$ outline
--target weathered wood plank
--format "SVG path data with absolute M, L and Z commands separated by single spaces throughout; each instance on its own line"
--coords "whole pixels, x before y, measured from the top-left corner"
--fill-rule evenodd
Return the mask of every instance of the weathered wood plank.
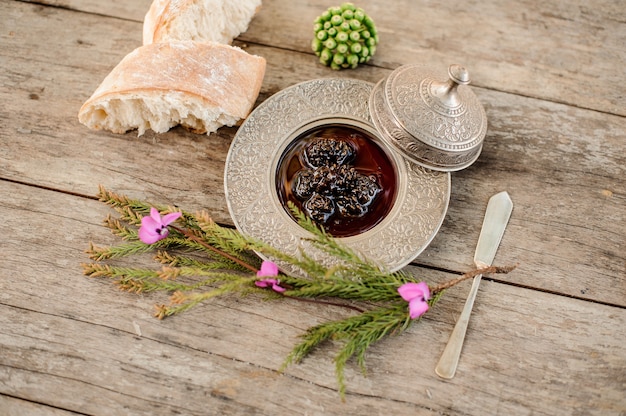
M 55 408 L 49 406 L 7 396 L 0 394 L 0 410 L 2 410 L 4 416 L 20 416 L 24 415 L 53 416 L 62 416 L 75 415 L 75 413 Z
M 483 154 L 473 167 L 453 174 L 453 189 L 449 212 L 439 235 L 417 261 L 422 264 L 462 271 L 470 266 L 486 200 L 491 194 L 507 189 L 517 206 L 497 259 L 501 264 L 520 263 L 520 272 L 505 278 L 518 284 L 624 306 L 626 295 L 626 240 L 626 223 L 623 210 L 626 191 L 622 173 L 626 162 L 621 143 L 626 126 L 625 118 L 523 97 L 475 88 L 486 108 L 490 123 Z M 13 35 L 2 41 L 12 59 L 0 61 L 0 99 L 7 104 L 0 114 L 4 129 L 0 130 L 0 173 L 3 178 L 83 194 L 94 194 L 98 183 L 135 197 L 176 204 L 191 210 L 206 208 L 221 222 L 230 223 L 223 191 L 223 167 L 228 147 L 237 128 L 224 128 L 210 136 L 199 136 L 177 129 L 162 135 L 149 134 L 136 140 L 133 133 L 121 135 L 89 131 L 77 122 L 76 111 L 121 57 L 138 43 L 139 24 L 58 9 L 45 9 L 45 15 L 32 5 L 12 2 L 0 4 L 1 15 Z M 249 51 L 267 57 L 269 66 L 259 102 L 293 83 L 329 75 L 324 69 L 312 64 L 306 55 L 251 45 Z M 385 69 L 366 67 L 338 76 L 354 76 L 374 82 L 390 72 Z M 40 43 L 44 37 L 64 51 L 60 53 Z M 66 30 L 68 19 L 73 19 L 78 29 Z M 21 49 L 29 50 L 29 58 L 19 59 Z
M 446 382 L 434 375 L 434 367 L 460 310 L 469 283 L 449 290 L 441 302 L 403 336 L 391 338 L 373 347 L 368 355 L 368 378 L 364 378 L 353 364 L 348 369 L 348 394 L 345 404 L 337 397 L 331 348 L 322 350 L 282 375 L 276 372 L 287 353 L 308 326 L 352 312 L 291 301 L 264 302 L 254 295 L 241 299 L 217 299 L 181 316 L 160 321 L 151 317 L 152 304 L 165 301 L 157 294 L 132 295 L 118 291 L 110 282 L 82 277 L 79 264 L 87 260 L 83 251 L 89 239 L 104 244 L 114 239 L 99 223 L 109 209 L 92 200 L 0 181 L 0 215 L 12 232 L 10 242 L 4 243 L 1 270 L 11 270 L 0 279 L 0 394 L 85 414 L 206 414 L 207 410 L 220 414 L 452 414 L 619 415 L 626 407 L 624 395 L 626 354 L 622 344 L 626 333 L 626 310 L 488 281 L 481 287 L 456 379 Z M 413 267 L 411 272 L 438 283 L 450 275 Z
M 104 2 L 96 0 L 40 0 L 32 1 L 26 0 L 27 2 L 40 5 L 64 8 L 107 16 L 116 17 L 122 19 L 142 22 L 153 0 L 135 0 L 131 1 L 121 0 L 111 0 Z
M 375 20 L 381 36 L 381 44 L 371 64 L 392 69 L 404 63 L 425 62 L 445 69 L 451 63 L 462 63 L 470 69 L 474 85 L 626 116 L 624 101 L 626 90 L 621 79 L 626 61 L 626 10 L 620 0 L 601 0 L 568 2 L 527 0 L 516 2 L 515 7 L 500 1 L 474 1 L 446 4 L 429 1 L 399 0 L 390 5 L 371 0 L 357 1 Z M 313 19 L 328 7 L 342 2 L 315 1 L 293 7 L 289 0 L 264 0 L 262 10 L 251 23 L 249 30 L 239 38 L 245 41 L 310 53 L 311 29 Z M 121 7 L 113 2 L 96 2 L 92 0 L 70 0 L 45 2 L 87 11 L 142 21 L 151 2 L 144 0 Z

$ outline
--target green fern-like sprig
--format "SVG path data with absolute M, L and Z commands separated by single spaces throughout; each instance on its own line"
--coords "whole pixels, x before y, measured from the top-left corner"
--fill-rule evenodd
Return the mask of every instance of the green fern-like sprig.
M 296 364 L 301 362 L 311 351 L 324 342 L 334 337 L 341 333 L 346 333 L 372 320 L 376 315 L 376 311 L 368 311 L 342 320 L 326 322 L 310 328 L 301 336 L 302 341 L 296 345 L 288 355 L 281 367 L 281 371 L 285 369 L 291 364 Z
M 388 335 L 404 331 L 412 322 L 408 317 L 406 303 L 394 303 L 386 306 L 382 306 L 342 320 L 327 322 L 311 328 L 302 336 L 302 341 L 294 347 L 281 366 L 283 372 L 290 364 L 298 364 L 316 348 L 326 341 L 332 339 L 341 341 L 342 345 L 335 358 L 335 370 L 340 394 L 344 397 L 346 388 L 345 377 L 345 367 L 350 358 L 356 356 L 357 362 L 363 373 L 365 373 L 365 353 L 371 345 Z
M 171 295 L 169 305 L 157 305 L 155 316 L 162 318 L 182 313 L 212 298 L 232 294 L 265 293 L 268 298 L 274 299 L 287 297 L 295 300 L 347 307 L 360 312 L 347 318 L 323 323 L 308 329 L 284 361 L 281 370 L 293 363 L 299 363 L 316 348 L 330 340 L 336 340 L 340 345 L 334 361 L 338 386 L 342 398 L 346 392 L 345 367 L 352 358 L 365 374 L 365 358 L 368 348 L 385 337 L 405 331 L 415 321 L 409 318 L 407 303 L 398 295 L 398 288 L 403 284 L 416 281 L 413 276 L 400 272 L 387 272 L 328 234 L 292 204 L 289 206 L 300 225 L 310 233 L 305 244 L 299 247 L 296 255 L 288 254 L 264 242 L 215 223 L 205 211 L 194 215 L 170 206 L 152 205 L 116 194 L 100 186 L 98 198 L 113 208 L 121 216 L 117 219 L 108 216 L 104 224 L 125 243 L 115 246 L 98 248 L 91 243 L 87 252 L 94 263 L 82 265 L 87 276 L 111 278 L 122 290 L 133 292 L 165 291 Z M 137 228 L 153 206 L 162 213 L 181 212 L 181 216 L 170 228 L 169 236 L 150 245 L 139 242 Z M 258 288 L 253 283 L 259 279 L 254 272 L 260 267 L 261 260 L 257 254 L 287 264 L 302 271 L 302 276 L 280 275 L 276 278 L 286 291 L 282 294 Z M 104 261 L 150 252 L 155 251 L 155 260 L 163 265 L 160 270 L 128 268 L 100 263 Z M 458 278 L 431 288 L 432 296 L 428 303 L 432 306 L 439 300 L 447 288 L 486 270 L 469 272 Z M 333 257 L 333 266 L 321 264 L 314 255 L 304 250 L 305 245 Z M 512 268 L 490 268 L 491 273 L 507 273 Z M 365 302 L 366 308 L 352 306 L 353 301 Z M 350 300 L 350 304 L 332 302 L 332 299 Z
M 313 235 L 307 240 L 311 242 L 320 249 L 336 257 L 341 260 L 346 260 L 352 262 L 356 260 L 363 261 L 355 252 L 344 245 L 339 243 L 338 240 L 330 236 L 324 229 L 313 222 L 311 218 L 307 216 L 304 212 L 298 209 L 292 202 L 288 202 L 288 206 L 300 226 Z
M 149 252 L 156 250 L 163 249 L 186 248 L 192 250 L 199 250 L 203 249 L 201 245 L 191 240 L 181 237 L 174 236 L 167 239 L 161 240 L 153 244 L 149 245 L 142 242 L 137 239 L 123 244 L 104 247 L 95 246 L 91 243 L 86 252 L 92 260 L 101 261 L 131 256 Z
M 200 228 L 206 233 L 205 236 L 207 243 L 211 244 L 231 254 L 248 258 L 252 255 L 255 258 L 253 264 L 259 266 L 261 262 L 258 256 L 250 254 L 253 252 L 257 252 L 284 262 L 292 263 L 297 263 L 298 259 L 283 252 L 260 240 L 247 236 L 232 229 L 220 226 L 211 220 L 201 219 L 199 223 Z
M 191 292 L 196 290 L 226 283 L 230 284 L 234 282 L 235 286 L 239 286 L 244 282 L 249 282 L 255 279 L 235 272 L 221 271 L 211 271 L 201 268 L 184 267 L 180 268 L 168 268 L 160 270 L 141 268 L 130 268 L 98 263 L 83 264 L 83 274 L 92 277 L 100 277 L 112 279 L 124 290 L 135 292 L 152 292 L 156 291 L 175 292 Z M 200 277 L 204 279 L 196 283 L 188 284 L 175 281 L 179 277 Z M 229 284 L 219 289 L 228 291 Z
M 127 196 L 118 194 L 111 191 L 100 185 L 99 190 L 96 196 L 101 201 L 115 209 L 115 210 L 121 214 L 123 219 L 127 218 L 134 224 L 138 224 L 137 219 L 140 223 L 140 215 L 146 215 L 150 212 L 151 205 L 138 200 L 128 198 Z
M 86 252 L 89 256 L 90 259 L 97 261 L 101 261 L 135 255 L 147 252 L 153 250 L 154 248 L 137 241 L 138 242 L 132 242 L 125 244 L 113 246 L 101 247 L 91 244 Z
M 354 327 L 349 332 L 341 332 L 337 333 L 336 338 L 346 340 L 335 358 L 336 374 L 340 395 L 344 398 L 346 389 L 345 374 L 345 368 L 348 361 L 353 357 L 357 357 L 357 363 L 361 369 L 362 373 L 366 375 L 365 358 L 365 354 L 368 348 L 381 339 L 393 333 L 400 333 L 410 326 L 413 321 L 408 317 L 407 312 L 406 304 L 398 304 L 385 308 L 381 308 L 376 310 L 371 313 L 371 320 L 367 321 L 361 325 Z
M 322 297 L 333 297 L 350 300 L 356 300 L 377 302 L 393 300 L 398 297 L 397 286 L 393 286 L 382 283 L 378 284 L 366 284 L 359 282 L 354 282 L 343 280 L 337 278 L 327 279 L 321 281 L 305 282 L 297 279 L 293 280 L 285 278 L 284 283 L 289 284 L 293 283 L 294 288 L 288 292 L 289 296 L 309 298 Z
M 149 292 L 159 290 L 173 290 L 172 284 L 160 278 L 159 273 L 153 270 L 138 268 L 131 268 L 107 265 L 99 264 L 86 264 L 82 266 L 84 274 L 91 277 L 104 277 L 112 279 L 123 290 L 136 293 L 145 292 Z
M 104 221 L 104 225 L 110 229 L 113 234 L 119 237 L 123 240 L 137 240 L 137 229 L 131 229 L 122 223 L 120 219 L 113 218 L 109 213 Z
M 243 272 L 248 271 L 241 266 L 232 262 L 224 260 L 215 255 L 215 257 L 207 261 L 174 254 L 164 250 L 162 251 L 158 251 L 155 256 L 155 260 L 163 264 L 166 264 L 173 267 L 186 267 L 195 268 L 202 271 L 225 270 L 238 270 Z
M 248 293 L 252 290 L 251 285 L 256 279 L 253 277 L 241 277 L 224 284 L 212 290 L 196 293 L 192 293 L 183 295 L 174 303 L 167 306 L 163 305 L 157 308 L 156 316 L 160 319 L 170 316 L 182 313 L 212 298 L 228 294 L 239 293 L 244 294 Z

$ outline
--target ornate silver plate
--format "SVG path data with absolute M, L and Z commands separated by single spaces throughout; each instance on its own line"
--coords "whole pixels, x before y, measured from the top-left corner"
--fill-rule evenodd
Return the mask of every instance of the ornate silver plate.
M 332 265 L 333 259 L 311 247 L 305 239 L 311 236 L 295 222 L 285 209 L 279 199 L 276 181 L 277 170 L 285 149 L 298 137 L 310 130 L 326 125 L 342 125 L 359 128 L 369 133 L 387 153 L 397 170 L 397 186 L 395 202 L 387 216 L 373 228 L 360 234 L 339 239 L 346 245 L 385 270 L 395 271 L 405 266 L 426 248 L 440 228 L 447 210 L 450 194 L 450 174 L 424 168 L 404 158 L 384 142 L 372 124 L 368 103 L 374 85 L 360 80 L 331 78 L 308 81 L 287 88 L 270 97 L 253 111 L 239 129 L 230 147 L 225 166 L 225 193 L 229 210 L 238 231 L 266 242 L 287 253 L 297 255 L 300 247 L 323 264 Z M 276 262 L 284 272 L 296 274 L 302 273 L 275 259 L 268 259 Z

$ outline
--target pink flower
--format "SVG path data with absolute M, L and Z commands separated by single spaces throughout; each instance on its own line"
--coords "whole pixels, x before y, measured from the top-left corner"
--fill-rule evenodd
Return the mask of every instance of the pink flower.
M 180 217 L 183 213 L 177 212 L 171 213 L 161 217 L 159 211 L 152 206 L 149 216 L 142 217 L 141 225 L 139 232 L 139 237 L 141 241 L 147 244 L 152 244 L 167 237 L 169 233 L 167 226 Z
M 409 303 L 409 314 L 411 319 L 414 319 L 424 314 L 429 308 L 427 301 L 430 299 L 430 291 L 428 286 L 424 281 L 419 283 L 405 283 L 398 288 L 398 292 L 403 299 Z
M 263 261 L 261 268 L 257 273 L 257 277 L 272 277 L 278 275 L 278 266 L 274 263 L 270 261 Z M 255 282 L 256 286 L 264 288 L 269 287 L 273 290 L 280 293 L 284 292 L 286 289 L 280 286 L 280 280 L 276 279 L 262 279 Z

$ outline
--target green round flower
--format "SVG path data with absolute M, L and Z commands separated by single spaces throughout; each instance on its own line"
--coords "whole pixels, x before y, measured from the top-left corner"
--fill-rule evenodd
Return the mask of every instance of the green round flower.
M 321 63 L 334 69 L 355 68 L 361 63 L 369 61 L 374 53 L 379 42 L 378 34 L 373 19 L 366 14 L 364 10 L 351 3 L 344 3 L 340 6 L 330 7 L 314 20 L 314 36 L 311 46 Z

